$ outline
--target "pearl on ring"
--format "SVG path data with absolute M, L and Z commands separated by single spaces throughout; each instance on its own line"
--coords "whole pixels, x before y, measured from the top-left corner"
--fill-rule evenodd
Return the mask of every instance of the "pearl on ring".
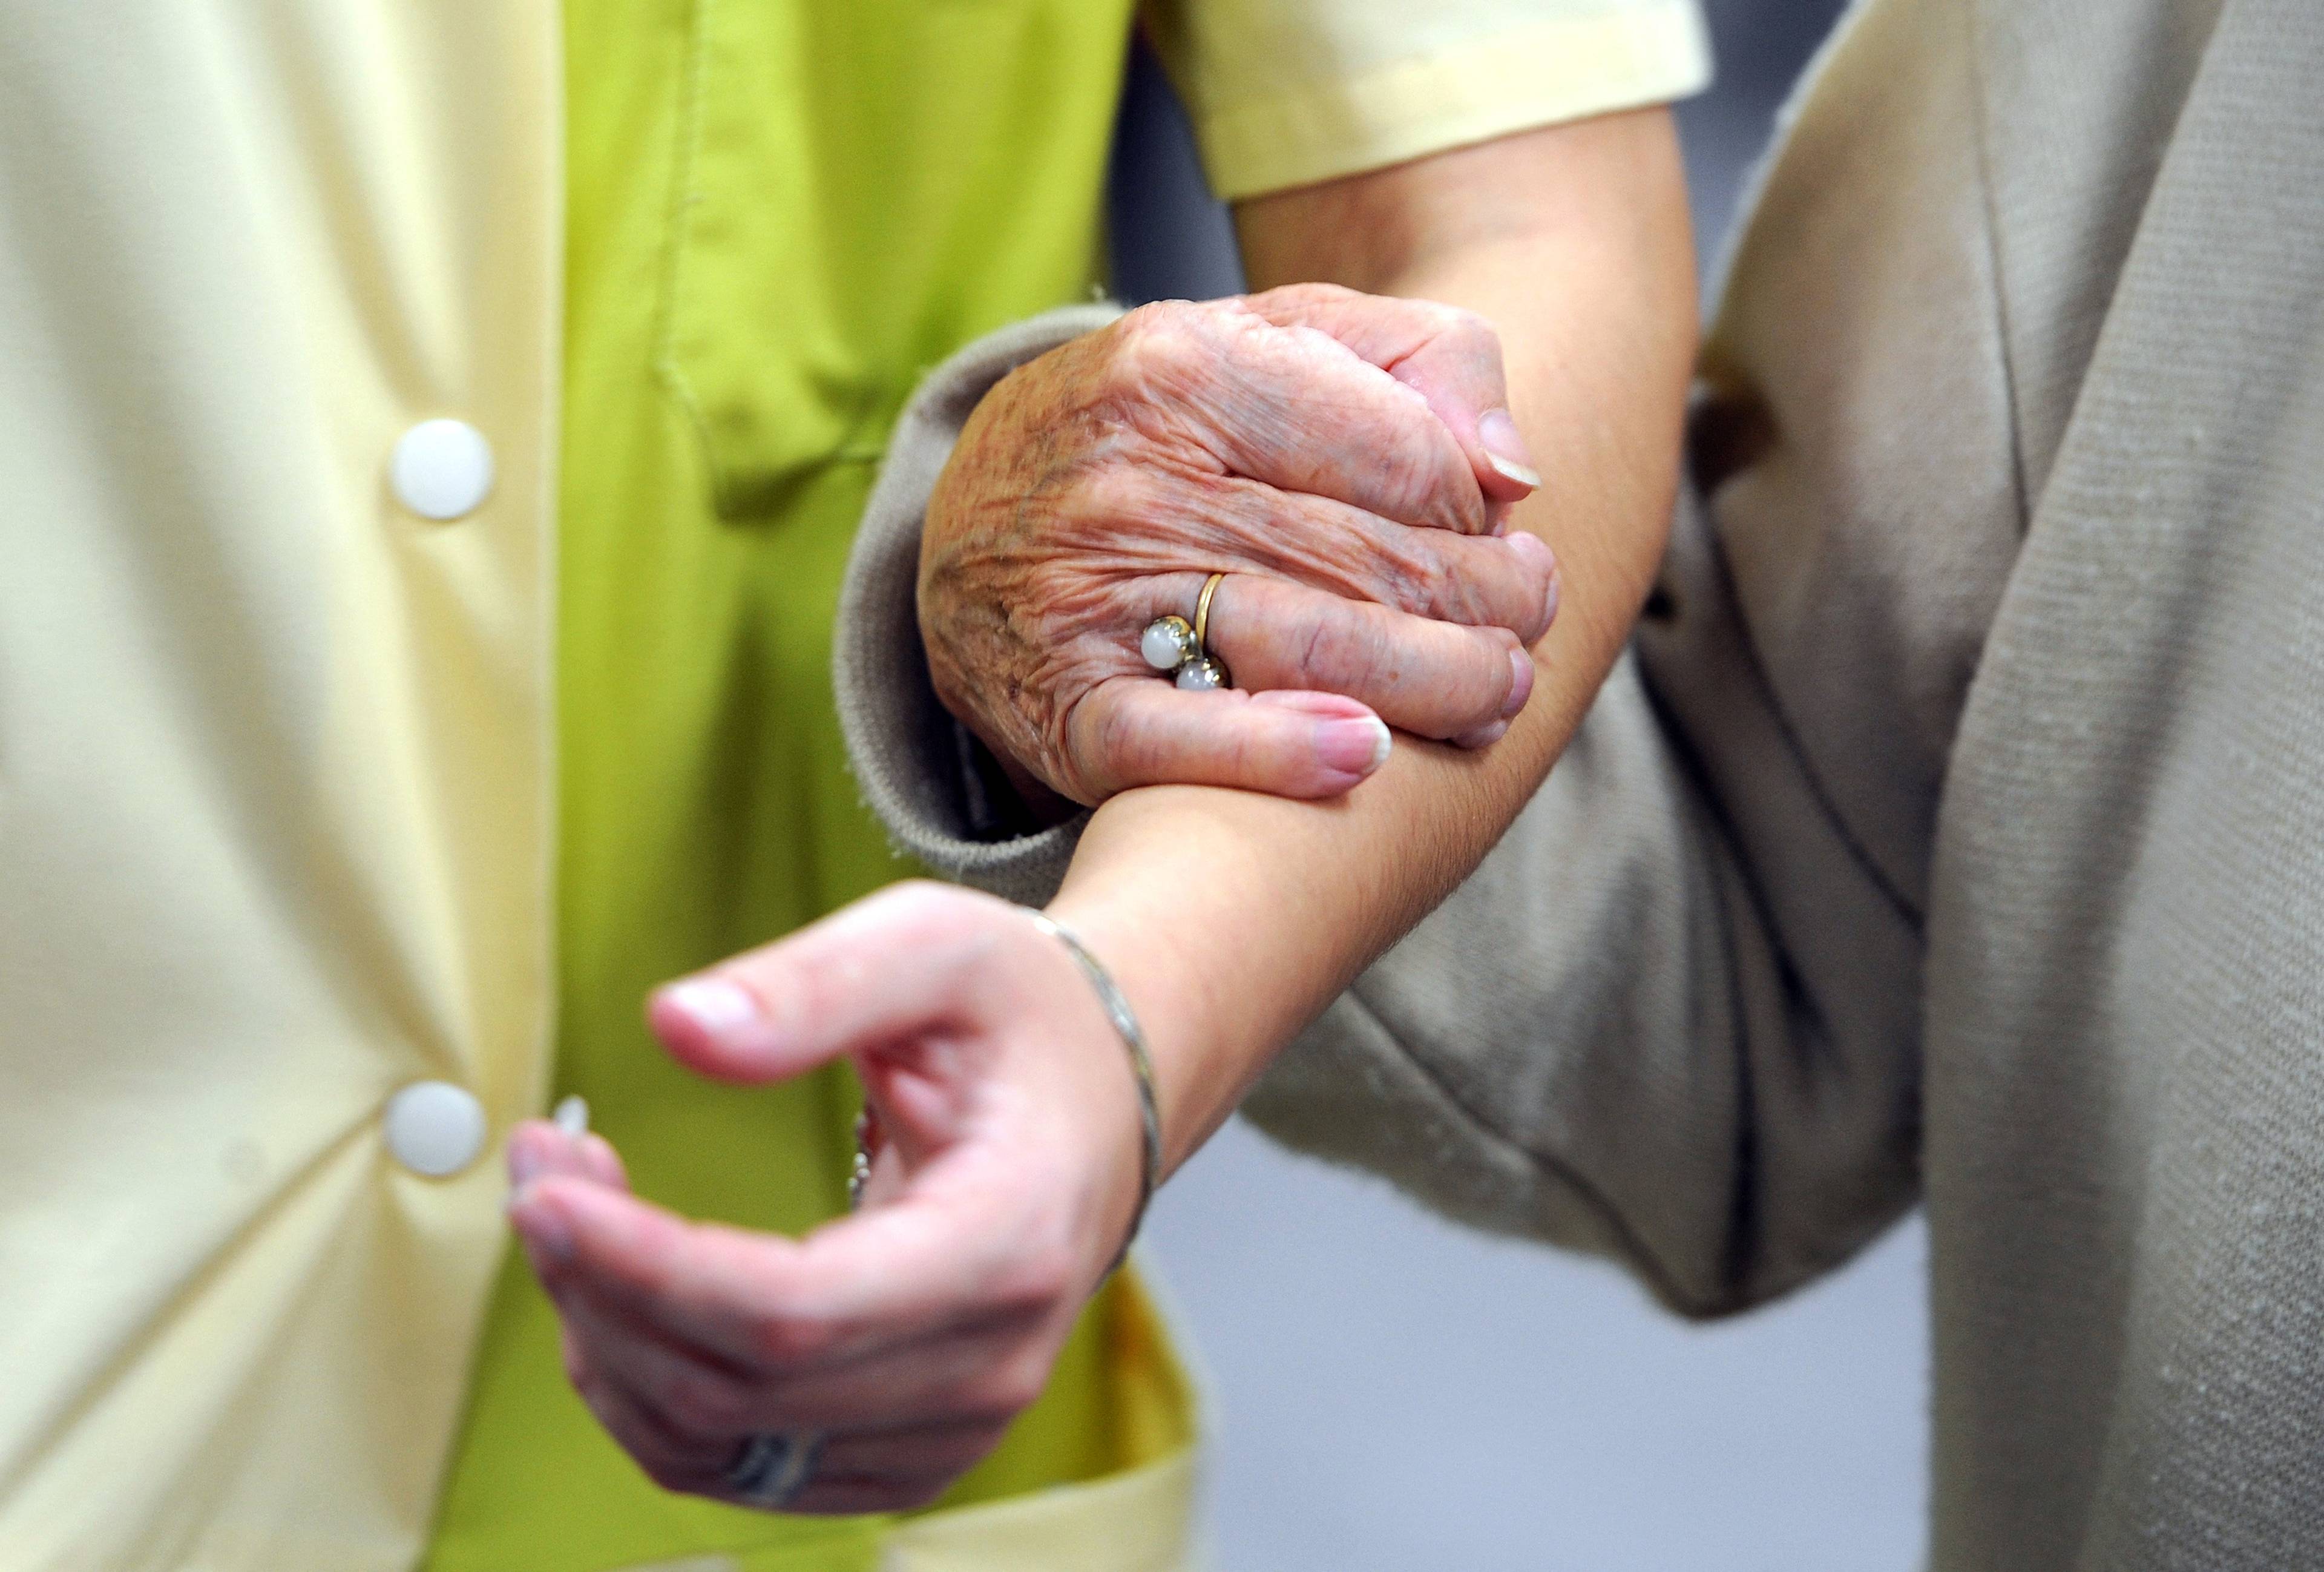
M 1172 615 L 1157 618 L 1148 625 L 1141 635 L 1140 647 L 1142 656 L 1149 666 L 1159 671 L 1175 671 L 1197 653 L 1192 627 L 1184 618 Z
M 1183 690 L 1195 691 L 1222 689 L 1232 686 L 1225 666 L 1214 657 L 1203 656 L 1190 660 L 1177 669 L 1175 686 Z

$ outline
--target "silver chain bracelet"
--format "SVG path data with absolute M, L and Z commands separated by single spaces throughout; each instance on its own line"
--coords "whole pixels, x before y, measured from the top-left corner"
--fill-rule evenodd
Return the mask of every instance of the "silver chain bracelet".
M 1161 1124 L 1153 1067 L 1143 1031 L 1128 1001 L 1110 972 L 1076 936 L 1038 909 L 1023 908 L 1037 927 L 1060 942 L 1073 957 L 1098 996 L 1130 1059 L 1139 1098 L 1143 1135 L 1140 1195 L 1126 1237 L 1109 1271 L 1119 1268 L 1137 1237 L 1145 1214 L 1159 1181 L 1163 1160 Z

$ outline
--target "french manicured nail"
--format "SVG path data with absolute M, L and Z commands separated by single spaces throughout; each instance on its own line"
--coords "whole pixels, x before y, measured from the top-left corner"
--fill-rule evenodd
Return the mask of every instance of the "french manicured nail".
M 1391 735 L 1385 724 L 1373 716 L 1324 722 L 1315 728 L 1316 756 L 1326 767 L 1361 777 L 1373 773 L 1387 761 L 1392 747 Z
M 1542 478 L 1531 461 L 1531 456 L 1508 411 L 1499 409 L 1486 411 L 1479 420 L 1479 439 L 1493 468 L 1507 479 L 1528 488 L 1539 488 Z
M 1512 673 L 1512 685 L 1500 713 L 1501 719 L 1505 721 L 1514 718 L 1524 707 L 1534 687 L 1536 672 L 1532 660 L 1524 649 L 1512 649 L 1509 653 Z
M 551 1116 L 554 1124 L 570 1139 L 577 1140 L 588 1133 L 589 1109 L 586 1099 L 577 1095 L 570 1095 L 556 1105 Z
M 557 1210 L 539 1201 L 536 1192 L 530 1186 L 519 1189 L 509 1204 L 512 1222 L 524 1239 L 539 1252 L 558 1262 L 570 1261 L 574 1253 L 573 1236 L 565 1219 Z
M 718 1037 L 762 1020 L 762 1013 L 757 998 L 739 985 L 722 977 L 708 976 L 688 979 L 671 985 L 662 994 L 663 1003 L 678 1011 L 706 1034 Z

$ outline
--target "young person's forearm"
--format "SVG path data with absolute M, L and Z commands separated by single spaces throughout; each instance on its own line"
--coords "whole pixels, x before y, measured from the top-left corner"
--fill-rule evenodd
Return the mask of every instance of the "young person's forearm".
M 1313 804 L 1201 788 L 1149 788 L 1113 798 L 1094 817 L 1053 910 L 1105 957 L 1143 1015 L 1157 1062 L 1173 1165 L 1221 1124 L 1274 1051 L 1473 869 L 1541 783 L 1621 650 L 1663 549 L 1676 477 L 1680 420 L 1696 323 L 1692 245 L 1674 135 L 1666 115 L 1651 111 L 1507 139 L 1374 175 L 1250 203 L 1237 216 L 1255 289 L 1311 278 L 1461 305 L 1493 319 L 1502 331 L 1512 408 L 1545 480 L 1511 522 L 1548 540 L 1562 566 L 1557 623 L 1536 652 L 1537 687 L 1505 739 L 1479 754 L 1401 738 L 1388 764 L 1346 799 Z

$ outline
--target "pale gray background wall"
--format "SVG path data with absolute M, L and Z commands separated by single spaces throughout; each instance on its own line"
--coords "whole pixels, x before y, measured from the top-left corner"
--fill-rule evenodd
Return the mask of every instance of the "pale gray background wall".
M 1285 1155 L 1239 1124 L 1230 1126 L 1159 1199 L 1147 1237 L 1213 1378 L 1219 1412 L 1210 1506 L 1220 1572 L 1407 1572 L 1433 1568 L 1661 1572 L 1904 1572 L 1919 1563 L 1925 1508 L 1924 1234 L 1912 1224 L 1824 1285 L 1734 1324 L 1692 1329 L 1661 1316 L 1617 1272 L 1591 1262 L 1463 1233 L 1420 1212 L 1379 1183 Z M 1203 196 L 1175 106 L 1148 67 L 1135 79 L 1117 166 L 1117 276 L 1130 298 L 1230 293 L 1239 284 L 1222 214 Z M 1702 252 L 1713 256 L 1781 97 L 1838 8 L 1833 0 L 1711 0 L 1721 79 L 1682 114 Z

